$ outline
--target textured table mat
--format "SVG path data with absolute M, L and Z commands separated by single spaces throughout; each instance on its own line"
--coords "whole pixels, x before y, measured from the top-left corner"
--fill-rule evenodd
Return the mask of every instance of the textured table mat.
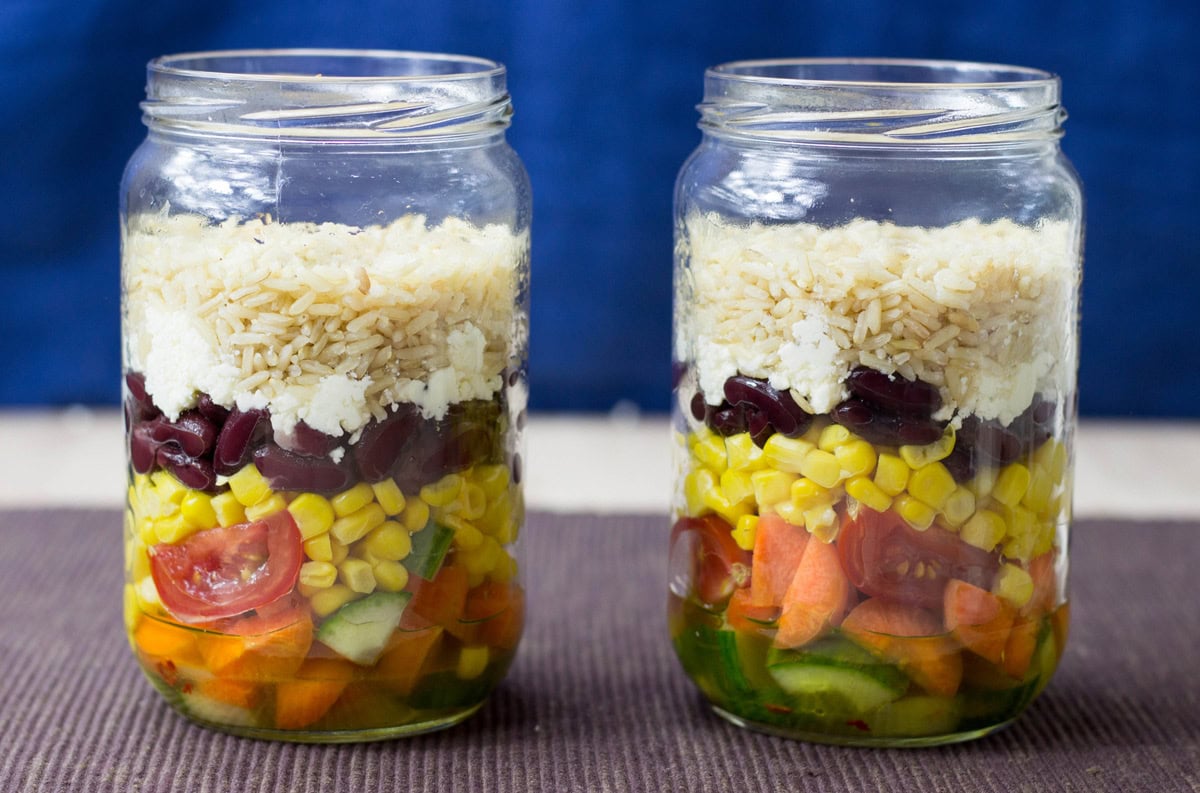
M 1066 657 L 1049 689 L 1012 728 L 973 743 L 929 750 L 861 750 L 810 745 L 739 730 L 711 715 L 680 670 L 664 630 L 666 523 L 650 516 L 532 515 L 523 537 L 531 619 L 515 667 L 495 695 L 473 719 L 449 731 L 386 743 L 322 747 L 253 741 L 205 731 L 176 716 L 140 676 L 122 634 L 120 520 L 117 511 L 0 511 L 0 791 L 443 791 L 760 791 L 909 790 L 931 791 L 1106 790 L 1200 790 L 1200 525 L 1090 521 L 1076 526 L 1072 549 L 1073 625 Z

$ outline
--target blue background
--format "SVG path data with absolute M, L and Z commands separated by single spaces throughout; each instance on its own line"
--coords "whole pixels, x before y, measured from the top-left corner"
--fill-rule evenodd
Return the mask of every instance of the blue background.
M 999 0 L 970 7 L 954 2 L 719 2 L 703 0 L 580 2 L 573 0 L 432 0 L 423 3 L 355 2 L 331 0 L 160 2 L 123 0 L 0 0 L 0 244 L 4 309 L 0 311 L 0 358 L 8 363 L 0 384 L 0 405 L 114 404 L 119 383 L 117 189 L 124 162 L 144 135 L 137 104 L 143 95 L 145 61 L 159 54 L 218 48 L 308 46 L 417 49 L 483 55 L 506 63 L 517 116 L 509 137 L 530 171 L 535 195 L 531 364 L 533 407 L 544 410 L 605 410 L 626 399 L 648 411 L 668 406 L 672 188 L 676 170 L 700 139 L 695 123 L 704 67 L 733 59 L 796 56 L 880 56 L 969 59 L 1035 66 L 1061 74 L 1069 117 L 1064 147 L 1082 176 L 1089 204 L 1083 304 L 1082 411 L 1089 415 L 1200 416 L 1200 254 L 1196 221 L 1200 195 L 1200 2 Z

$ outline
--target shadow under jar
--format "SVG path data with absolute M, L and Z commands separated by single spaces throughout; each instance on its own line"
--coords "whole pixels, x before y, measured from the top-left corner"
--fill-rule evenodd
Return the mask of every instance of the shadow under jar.
M 401 52 L 243 51 L 169 56 L 150 62 L 144 116 L 149 135 L 128 164 L 121 190 L 123 367 L 129 475 L 125 531 L 125 625 L 145 675 L 176 709 L 205 726 L 254 737 L 320 742 L 380 739 L 448 727 L 476 711 L 510 666 L 522 628 L 524 595 L 518 576 L 517 538 L 523 519 L 520 418 L 526 401 L 530 196 L 526 172 L 505 139 L 511 108 L 502 65 L 471 57 Z
M 678 658 L 718 714 L 741 726 L 818 742 L 883 746 L 930 745 L 976 738 L 1013 721 L 1046 686 L 1061 656 L 1067 632 L 1066 580 L 1077 362 L 1077 321 L 1082 239 L 1082 188 L 1060 150 L 1059 79 L 1042 71 L 989 64 L 879 60 L 782 60 L 725 64 L 707 71 L 701 115 L 702 142 L 681 169 L 676 188 L 675 357 L 676 481 L 670 551 L 669 626 Z

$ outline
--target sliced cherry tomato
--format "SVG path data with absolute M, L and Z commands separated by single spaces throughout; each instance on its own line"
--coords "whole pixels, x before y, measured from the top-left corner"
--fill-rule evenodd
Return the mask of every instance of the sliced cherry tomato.
M 670 544 L 670 578 L 672 591 L 681 597 L 693 599 L 708 607 L 720 607 L 731 597 L 735 589 L 750 585 L 751 554 L 739 547 L 733 538 L 731 526 L 715 514 L 698 518 L 682 518 L 673 526 Z
M 856 516 L 846 518 L 836 541 L 842 565 L 852 584 L 863 593 L 891 601 L 935 609 L 941 609 L 945 585 L 952 578 L 989 590 L 1000 560 L 997 556 L 965 543 L 949 531 L 933 526 L 923 531 L 914 530 L 903 518 L 891 511 L 882 514 L 861 506 Z
M 210 622 L 264 607 L 280 599 L 294 589 L 303 557 L 300 533 L 289 513 L 285 510 L 262 519 L 229 527 L 200 531 L 178 544 L 158 544 L 150 548 L 151 573 L 164 607 L 176 619 L 189 623 Z

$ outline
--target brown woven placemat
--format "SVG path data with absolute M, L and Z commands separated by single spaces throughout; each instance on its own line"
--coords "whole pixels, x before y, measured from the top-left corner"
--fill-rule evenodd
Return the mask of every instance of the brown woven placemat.
M 1200 525 L 1085 521 L 1076 527 L 1072 547 L 1073 627 L 1066 658 L 1049 689 L 1012 728 L 973 743 L 928 750 L 860 750 L 811 745 L 739 730 L 711 715 L 680 670 L 667 641 L 664 616 L 666 521 L 659 517 L 532 514 L 523 537 L 531 620 L 515 666 L 496 694 L 472 720 L 449 731 L 391 742 L 350 746 L 302 746 L 242 739 L 206 731 L 175 715 L 140 676 L 122 634 L 120 520 L 117 511 L 0 511 L 0 791 L 355 791 L 786 791 L 882 790 L 961 791 L 1076 790 L 1200 790 Z

